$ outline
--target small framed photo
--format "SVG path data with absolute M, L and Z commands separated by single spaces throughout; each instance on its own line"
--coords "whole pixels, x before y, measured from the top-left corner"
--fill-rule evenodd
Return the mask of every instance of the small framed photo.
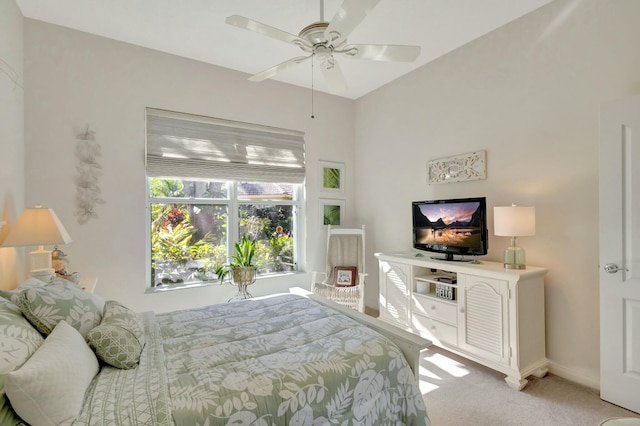
M 345 214 L 345 200 L 325 199 L 319 199 L 319 220 L 322 230 L 328 226 L 326 225 L 336 226 L 340 226 L 344 220 Z
M 338 266 L 334 268 L 334 286 L 339 287 L 353 286 L 356 285 L 357 273 L 357 267 L 346 267 Z
M 344 188 L 345 173 L 344 169 L 345 167 L 343 163 L 320 161 L 319 164 L 319 174 L 320 190 L 324 192 L 339 193 L 344 193 Z

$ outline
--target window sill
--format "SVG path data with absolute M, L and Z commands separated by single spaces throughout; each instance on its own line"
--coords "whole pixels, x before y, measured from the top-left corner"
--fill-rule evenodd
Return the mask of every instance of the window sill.
M 204 287 L 219 286 L 224 284 L 229 285 L 228 281 L 222 284 L 216 280 L 214 281 L 173 284 L 157 287 L 153 287 L 145 289 L 145 294 L 149 294 L 162 293 L 171 291 Z M 268 279 L 276 279 L 286 277 L 302 275 L 307 273 L 303 271 L 294 271 L 292 272 L 288 272 L 276 274 L 264 275 L 260 275 L 256 278 L 256 282 Z
M 146 288 L 145 293 L 149 294 L 152 293 L 163 293 L 169 291 L 185 289 L 194 288 L 214 286 L 215 285 L 219 286 L 221 284 L 217 281 L 212 281 L 208 282 L 203 282 L 183 283 L 179 283 L 155 287 Z

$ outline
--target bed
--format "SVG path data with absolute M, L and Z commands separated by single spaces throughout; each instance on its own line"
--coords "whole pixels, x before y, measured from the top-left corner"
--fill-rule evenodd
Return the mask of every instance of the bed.
M 311 298 L 295 294 L 281 294 L 268 297 L 160 314 L 149 312 L 135 313 L 116 301 L 103 301 L 61 280 L 46 284 L 31 280 L 12 292 L 0 291 L 0 404 L 0 424 L 19 424 L 19 415 L 30 424 L 118 425 L 366 425 L 389 424 L 428 425 L 429 421 L 412 366 L 398 345 L 377 331 Z

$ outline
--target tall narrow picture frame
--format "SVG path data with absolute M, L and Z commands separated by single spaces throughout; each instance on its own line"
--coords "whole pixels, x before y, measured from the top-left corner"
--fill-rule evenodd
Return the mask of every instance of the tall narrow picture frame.
M 335 226 L 341 226 L 344 220 L 345 214 L 345 200 L 327 199 L 319 199 L 319 222 L 322 229 L 326 228 L 328 225 Z
M 320 191 L 328 193 L 343 193 L 345 185 L 345 165 L 342 163 L 323 161 L 319 161 L 319 177 Z

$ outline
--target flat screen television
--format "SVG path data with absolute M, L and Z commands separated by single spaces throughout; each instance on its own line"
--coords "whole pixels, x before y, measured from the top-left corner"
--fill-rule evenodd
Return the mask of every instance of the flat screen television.
M 486 212 L 486 198 L 481 196 L 476 198 L 449 199 L 412 202 L 413 232 L 413 245 L 415 249 L 438 253 L 445 256 L 432 256 L 433 259 L 453 261 L 468 261 L 472 259 L 453 256 L 471 256 L 486 255 L 488 248 L 488 238 Z

